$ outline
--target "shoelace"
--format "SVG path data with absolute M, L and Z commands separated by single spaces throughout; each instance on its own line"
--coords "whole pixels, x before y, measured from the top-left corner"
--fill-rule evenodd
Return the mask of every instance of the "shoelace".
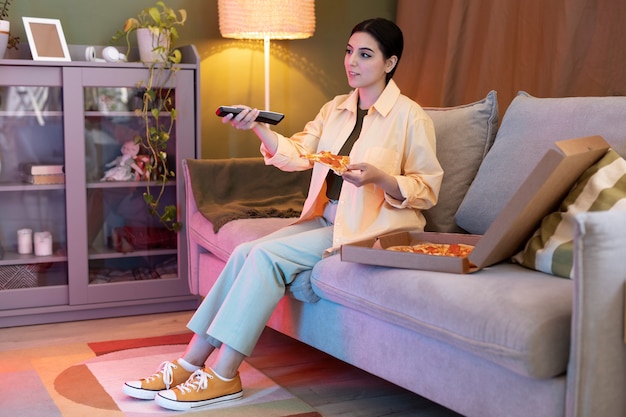
M 214 378 L 213 375 L 206 372 L 202 369 L 197 369 L 192 375 L 186 382 L 177 386 L 178 389 L 182 392 L 190 393 L 193 390 L 198 391 L 206 389 L 208 385 L 208 380 Z
M 158 369 L 157 373 L 145 379 L 149 382 L 153 380 L 162 376 L 163 381 L 165 384 L 168 390 L 173 381 L 173 370 L 177 368 L 177 365 L 170 361 L 162 362 Z

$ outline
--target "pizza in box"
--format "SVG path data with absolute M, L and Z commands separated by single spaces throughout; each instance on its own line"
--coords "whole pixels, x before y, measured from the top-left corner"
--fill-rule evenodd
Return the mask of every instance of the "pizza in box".
M 458 243 L 435 243 L 423 242 L 413 245 L 396 245 L 385 248 L 387 250 L 398 251 L 402 252 L 440 256 L 461 257 L 465 257 L 470 254 L 474 247 L 473 245 L 462 244 Z

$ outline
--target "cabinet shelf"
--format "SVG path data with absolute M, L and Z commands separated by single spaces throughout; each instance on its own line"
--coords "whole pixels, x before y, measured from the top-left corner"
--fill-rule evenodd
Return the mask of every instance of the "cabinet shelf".
M 45 118 L 52 117 L 63 117 L 63 111 L 43 111 L 39 112 L 31 110 L 22 110 L 10 111 L 0 110 L 0 117 L 41 117 Z
M 24 182 L 0 182 L 0 192 L 11 192 L 34 191 L 57 190 L 62 190 L 65 188 L 65 184 L 31 184 Z
M 4 255 L 0 261 L 0 265 L 16 265 L 37 264 L 41 264 L 61 262 L 67 262 L 67 255 L 58 255 L 54 254 L 49 256 L 38 256 L 30 254 L 26 255 L 15 252 L 5 252 Z
M 89 259 L 110 259 L 127 258 L 140 257 L 153 256 L 174 255 L 178 254 L 176 249 L 162 249 L 136 250 L 123 253 L 109 248 L 99 247 L 91 247 L 89 250 Z
M 100 181 L 98 182 L 90 182 L 87 184 L 87 188 L 92 189 L 121 188 L 144 188 L 148 185 L 147 181 Z M 150 181 L 150 187 L 159 188 L 162 186 L 154 181 Z M 176 183 L 174 181 L 170 181 L 164 185 L 167 187 L 176 187 Z
M 135 111 L 130 110 L 128 111 L 85 111 L 85 117 L 92 118 L 99 118 L 103 117 L 112 118 L 117 118 L 139 117 Z M 162 111 L 160 113 L 160 117 L 169 117 L 171 112 Z

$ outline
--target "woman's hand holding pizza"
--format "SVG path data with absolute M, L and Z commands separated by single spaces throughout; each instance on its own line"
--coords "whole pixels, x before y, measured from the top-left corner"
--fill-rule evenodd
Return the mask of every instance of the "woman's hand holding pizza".
M 358 187 L 362 186 L 369 183 L 376 183 L 381 180 L 386 173 L 374 166 L 368 163 L 363 162 L 361 163 L 356 163 L 348 164 L 346 172 L 342 176 L 344 180 Z
M 364 162 L 360 163 L 354 163 L 347 166 L 348 170 L 342 176 L 343 180 L 348 182 L 358 187 L 371 183 L 375 184 L 385 191 L 389 195 L 398 200 L 403 200 L 398 184 L 395 178 L 384 171 L 371 164 Z
M 388 174 L 384 171 L 369 163 L 364 162 L 358 163 L 350 163 L 349 157 L 340 155 L 335 155 L 328 151 L 322 151 L 315 154 L 309 154 L 301 155 L 301 157 L 306 158 L 314 162 L 320 163 L 330 168 L 345 181 L 350 183 L 358 187 L 372 183 L 378 186 L 386 193 L 395 199 L 400 200 L 404 199 L 394 176 Z

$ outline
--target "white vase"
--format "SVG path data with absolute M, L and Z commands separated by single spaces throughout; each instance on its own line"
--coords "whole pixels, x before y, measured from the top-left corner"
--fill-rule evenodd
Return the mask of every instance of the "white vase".
M 10 22 L 5 20 L 0 20 L 0 59 L 4 58 L 5 53 L 7 48 L 9 37 L 10 26 Z
M 137 31 L 137 39 L 140 61 L 149 63 L 156 62 L 164 62 L 167 58 L 167 52 L 169 49 L 169 37 L 167 33 L 162 33 L 158 34 L 154 33 L 148 28 L 139 28 Z

